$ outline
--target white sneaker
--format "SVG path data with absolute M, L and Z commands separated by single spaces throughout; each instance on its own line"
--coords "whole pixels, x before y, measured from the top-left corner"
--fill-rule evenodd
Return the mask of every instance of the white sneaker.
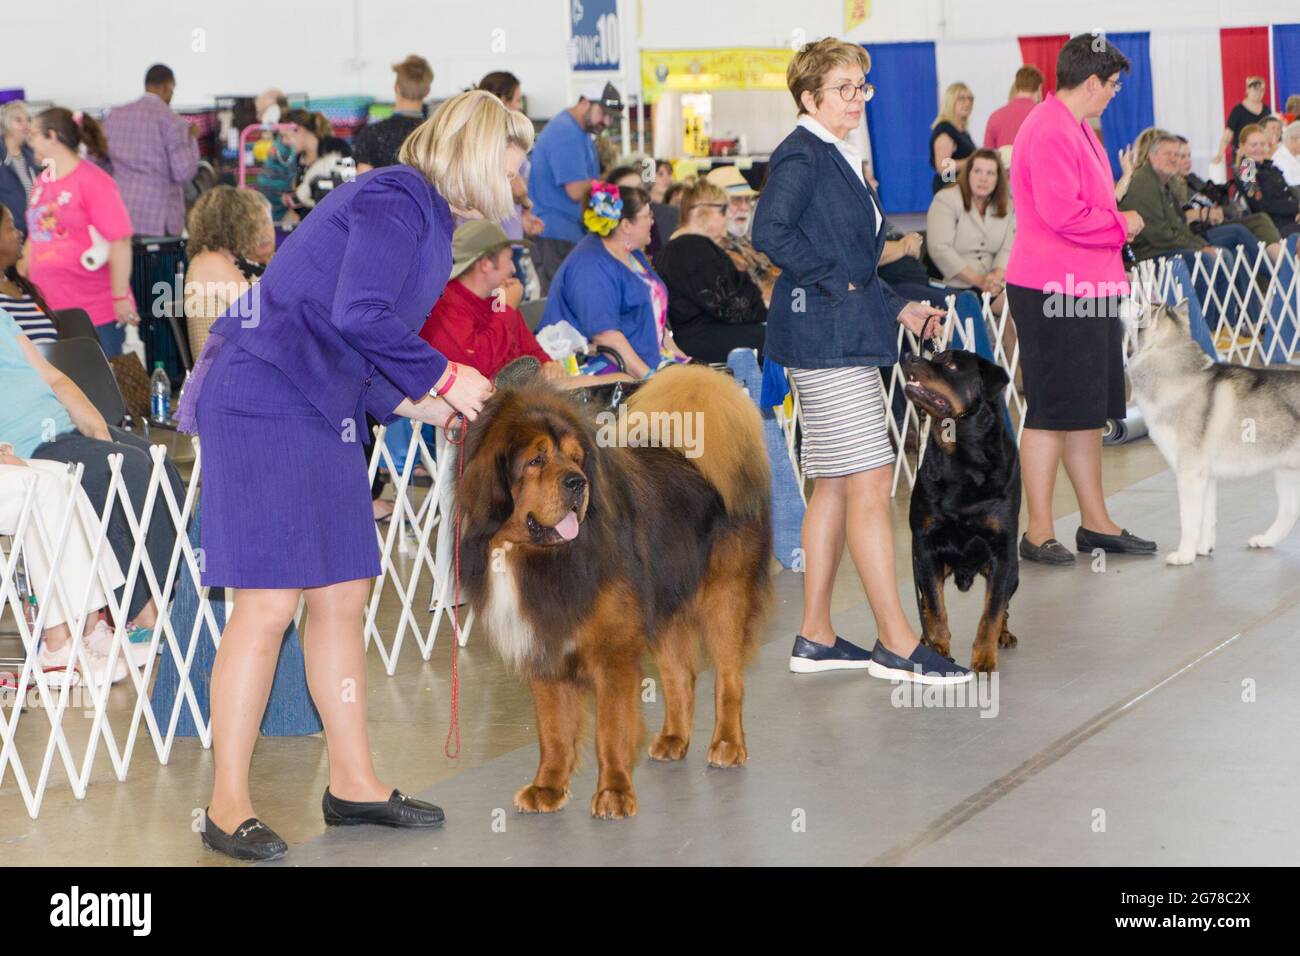
M 83 639 L 86 646 L 96 653 L 106 658 L 110 655 L 114 634 L 113 630 L 102 618 L 96 625 L 92 633 Z M 119 664 L 125 653 L 129 653 L 133 663 L 137 668 L 145 665 L 151 656 L 149 643 L 133 643 L 128 640 L 124 642 L 124 650 L 119 652 Z
M 51 687 L 60 688 L 71 670 L 73 674 L 71 687 L 78 683 L 78 674 L 89 677 L 92 684 L 97 685 L 104 681 L 109 674 L 107 657 L 86 645 L 83 638 L 83 656 L 90 673 L 85 674 L 85 668 L 76 666 L 71 660 L 72 641 L 57 650 L 50 650 L 44 641 L 38 653 L 38 661 Z M 110 680 L 114 683 L 124 680 L 127 675 L 125 661 L 119 657 Z

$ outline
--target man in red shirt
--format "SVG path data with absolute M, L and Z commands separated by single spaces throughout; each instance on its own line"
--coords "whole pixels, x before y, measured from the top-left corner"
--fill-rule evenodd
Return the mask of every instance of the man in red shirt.
M 998 150 L 1004 147 L 1011 147 L 1021 125 L 1030 112 L 1042 99 L 1044 80 L 1042 73 L 1033 65 L 1024 65 L 1017 71 L 1013 84 L 1011 98 L 1007 104 L 992 113 L 987 122 L 983 146 L 988 149 Z
M 522 313 L 517 308 L 523 289 L 515 277 L 511 241 L 498 223 L 477 219 L 458 226 L 453 237 L 453 267 L 447 285 L 432 310 L 419 335 L 450 360 L 469 365 L 490 379 L 510 362 L 523 356 L 534 356 L 541 364 L 541 375 L 556 380 L 564 376 L 563 366 L 551 360 L 528 328 Z

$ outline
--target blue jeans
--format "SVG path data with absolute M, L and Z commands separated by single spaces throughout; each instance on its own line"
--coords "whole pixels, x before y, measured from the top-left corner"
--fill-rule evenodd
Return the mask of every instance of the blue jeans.
M 101 346 L 107 357 L 122 355 L 125 335 L 125 327 L 113 322 L 95 327 Z
M 1223 248 L 1244 247 L 1247 252 L 1253 255 L 1258 241 L 1248 228 L 1240 223 L 1224 223 L 1205 230 L 1202 237 L 1208 244 Z

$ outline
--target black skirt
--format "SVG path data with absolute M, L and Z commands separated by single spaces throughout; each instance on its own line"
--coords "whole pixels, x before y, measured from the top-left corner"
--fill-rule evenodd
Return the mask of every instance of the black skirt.
M 1027 406 L 1025 428 L 1052 430 L 1080 430 L 1102 428 L 1108 419 L 1124 419 L 1126 410 L 1123 358 L 1123 327 L 1119 317 L 1120 297 L 1080 298 L 1008 284 L 1007 291 L 1009 308 L 1019 338 L 1020 364 Z

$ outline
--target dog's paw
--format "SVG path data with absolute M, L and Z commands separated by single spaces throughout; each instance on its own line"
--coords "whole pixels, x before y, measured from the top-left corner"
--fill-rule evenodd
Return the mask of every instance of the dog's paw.
M 1192 564 L 1196 556 L 1195 551 L 1186 551 L 1180 550 L 1169 553 L 1166 557 L 1166 563 L 1170 566 L 1182 566 Z
M 1251 537 L 1248 541 L 1249 548 L 1257 548 L 1261 549 L 1272 548 L 1277 542 L 1267 534 L 1262 534 Z
M 744 744 L 722 739 L 713 742 L 708 751 L 708 762 L 711 767 L 726 768 L 743 766 L 747 762 L 748 755 Z
M 567 789 L 563 790 L 530 785 L 519 789 L 514 798 L 514 805 L 519 812 L 528 813 L 546 813 L 558 811 L 567 803 L 569 796 Z
M 950 636 L 944 636 L 936 638 L 923 634 L 920 640 L 925 645 L 943 657 L 950 657 Z
M 591 806 L 592 816 L 604 819 L 621 819 L 628 817 L 635 816 L 637 812 L 637 803 L 635 793 L 629 790 L 604 789 L 593 795 Z
M 1015 635 L 1005 629 L 999 636 L 998 641 L 998 646 L 1002 648 L 1011 648 L 1018 646 L 1018 639 Z
M 997 651 L 995 647 L 988 650 L 977 649 L 972 653 L 971 669 L 977 673 L 991 673 L 997 670 Z
M 651 759 L 659 761 L 673 761 L 680 760 L 686 755 L 690 742 L 680 737 L 658 733 L 649 748 L 648 753 Z
M 1196 554 L 1199 556 L 1210 556 L 1214 549 L 1214 542 L 1212 541 L 1208 543 L 1201 543 L 1197 545 Z

